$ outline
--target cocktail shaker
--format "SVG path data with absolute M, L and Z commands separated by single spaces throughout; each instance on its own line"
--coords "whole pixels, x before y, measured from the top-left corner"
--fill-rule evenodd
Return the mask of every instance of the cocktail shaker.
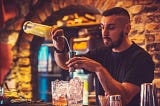
M 141 95 L 140 102 L 140 106 L 158 106 L 158 104 L 156 103 L 158 103 L 156 95 L 156 90 L 155 86 L 151 83 L 143 83 L 142 85 L 141 83 L 141 88 L 140 97 Z

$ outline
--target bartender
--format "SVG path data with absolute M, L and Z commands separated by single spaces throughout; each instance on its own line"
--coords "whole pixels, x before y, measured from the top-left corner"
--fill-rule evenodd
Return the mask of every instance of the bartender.
M 121 95 L 122 99 L 123 106 L 139 106 L 140 102 L 140 84 L 147 82 L 152 82 L 154 74 L 154 63 L 150 55 L 142 48 L 128 38 L 128 35 L 131 29 L 130 18 L 128 11 L 123 8 L 119 7 L 114 7 L 103 12 L 101 20 L 101 29 L 103 42 L 105 47 L 98 48 L 80 56 L 76 56 L 71 59 L 68 59 L 68 52 L 65 46 L 65 40 L 61 37 L 59 37 L 63 35 L 63 30 L 58 29 L 52 31 L 53 45 L 55 49 L 54 55 L 56 63 L 62 68 L 66 70 L 71 67 L 83 69 L 88 73 L 94 73 L 96 76 L 96 99 L 100 95 L 112 95 L 117 94 Z M 97 100 L 97 105 L 99 105 L 98 99 Z

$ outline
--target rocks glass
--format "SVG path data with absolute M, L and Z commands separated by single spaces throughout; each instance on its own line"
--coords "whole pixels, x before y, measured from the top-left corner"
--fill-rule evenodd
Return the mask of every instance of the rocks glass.
M 67 96 L 68 82 L 67 81 L 63 81 L 55 80 L 56 81 L 52 81 L 51 84 L 52 98 L 52 104 L 55 106 L 67 106 Z
M 56 80 L 51 82 L 52 98 L 52 104 L 55 106 L 81 106 L 83 105 L 83 82 L 77 77 L 74 78 L 69 81 L 64 81 Z
M 77 77 L 74 78 L 69 81 L 68 88 L 67 96 L 68 102 L 68 106 L 83 106 L 83 82 L 81 82 L 81 80 Z
M 122 104 L 121 95 L 113 95 L 109 96 L 109 106 L 122 106 Z

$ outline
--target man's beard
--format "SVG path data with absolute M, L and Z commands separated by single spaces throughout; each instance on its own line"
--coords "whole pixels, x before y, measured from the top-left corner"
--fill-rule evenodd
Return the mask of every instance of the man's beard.
M 125 33 L 121 32 L 119 38 L 116 42 L 113 42 L 111 38 L 107 37 L 104 39 L 107 39 L 108 43 L 107 41 L 107 44 L 105 43 L 106 46 L 112 49 L 113 48 L 117 48 L 121 45 L 123 41 L 124 34 Z

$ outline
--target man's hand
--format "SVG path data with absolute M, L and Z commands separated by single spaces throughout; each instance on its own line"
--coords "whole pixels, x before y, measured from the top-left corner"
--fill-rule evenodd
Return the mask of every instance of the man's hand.
M 62 51 L 64 49 L 65 45 L 65 39 L 61 36 L 64 36 L 64 33 L 62 29 L 56 29 L 58 30 L 53 29 L 50 34 L 51 34 L 52 38 L 53 45 L 57 50 Z
M 54 48 L 54 57 L 56 64 L 60 67 L 65 70 L 69 69 L 68 68 L 65 63 L 68 59 L 68 55 L 65 48 L 65 42 L 66 44 L 64 37 L 64 33 L 62 29 L 55 29 L 57 30 L 53 29 L 50 34 L 51 34 L 52 38 L 52 40 Z
M 97 72 L 100 67 L 102 67 L 102 65 L 94 60 L 90 59 L 86 57 L 76 57 L 76 56 L 72 58 L 67 61 L 66 64 L 68 67 L 73 67 L 77 69 L 82 69 L 82 68 L 92 72 Z

